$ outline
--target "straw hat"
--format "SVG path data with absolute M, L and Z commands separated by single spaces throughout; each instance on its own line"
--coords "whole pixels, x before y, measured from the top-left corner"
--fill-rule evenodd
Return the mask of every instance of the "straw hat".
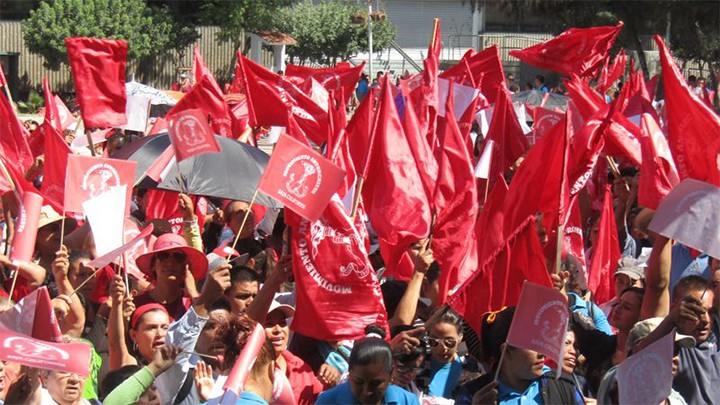
M 40 229 L 45 226 L 62 220 L 63 216 L 58 213 L 49 205 L 46 205 L 41 208 L 41 210 L 39 218 L 38 229 Z M 77 226 L 77 222 L 74 218 L 66 217 L 65 222 L 65 232 L 67 233 L 73 231 Z

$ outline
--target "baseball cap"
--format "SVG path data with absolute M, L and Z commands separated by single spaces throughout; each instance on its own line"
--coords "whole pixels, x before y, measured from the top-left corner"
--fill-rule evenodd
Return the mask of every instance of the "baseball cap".
M 619 262 L 615 275 L 621 274 L 625 274 L 632 280 L 638 280 L 644 278 L 644 273 L 642 268 L 640 264 L 636 259 L 629 257 L 623 257 Z
M 294 316 L 295 310 L 292 306 L 284 304 L 282 304 L 275 300 L 273 300 L 269 308 L 267 313 L 269 314 L 274 311 L 278 309 L 280 309 L 285 314 L 286 318 L 290 318 Z
M 663 318 L 661 317 L 653 317 L 655 318 L 650 318 L 637 322 L 629 332 L 626 344 L 626 352 L 628 353 L 641 341 L 645 338 L 662 322 Z M 695 346 L 696 342 L 692 336 L 682 334 L 675 332 L 675 344 L 681 348 L 690 348 Z

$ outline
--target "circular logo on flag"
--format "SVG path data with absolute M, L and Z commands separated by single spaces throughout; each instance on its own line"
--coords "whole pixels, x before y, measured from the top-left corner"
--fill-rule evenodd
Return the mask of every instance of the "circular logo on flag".
M 321 184 L 322 176 L 322 171 L 318 162 L 314 157 L 307 155 L 299 155 L 294 158 L 288 163 L 283 172 L 283 176 L 286 180 L 285 184 L 288 192 L 299 198 L 304 198 L 309 194 L 315 194 L 318 190 Z
M 204 139 L 202 134 L 203 128 L 203 124 L 198 117 L 192 114 L 187 114 L 176 118 L 173 122 L 173 132 L 178 139 L 189 148 L 192 148 L 202 143 Z
M 11 348 L 15 355 L 31 358 L 42 359 L 46 361 L 68 360 L 70 356 L 66 351 L 41 342 L 20 336 L 7 338 L 2 345 L 6 348 Z
M 82 180 L 82 190 L 87 191 L 91 199 L 107 191 L 112 187 L 120 186 L 120 177 L 116 169 L 112 165 L 105 163 L 100 163 L 92 166 L 84 173 Z
M 542 114 L 538 120 L 533 126 L 535 130 L 536 135 L 539 134 L 543 134 L 547 133 L 550 129 L 558 123 L 562 117 L 558 114 Z
M 538 335 L 541 336 L 543 341 L 551 344 L 560 340 L 561 339 L 561 335 L 564 336 L 565 330 L 556 328 L 557 325 L 563 325 L 567 324 L 567 304 L 558 300 L 556 301 L 551 301 L 546 303 L 539 309 L 534 317 L 533 323 L 535 327 L 540 327 Z

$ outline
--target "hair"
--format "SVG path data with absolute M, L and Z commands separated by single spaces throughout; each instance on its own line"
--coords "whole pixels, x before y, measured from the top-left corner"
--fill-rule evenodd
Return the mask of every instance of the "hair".
M 501 355 L 501 345 L 506 341 L 515 311 L 515 307 L 509 307 L 496 312 L 490 312 L 483 314 L 481 328 L 481 346 L 483 355 L 485 359 L 491 366 L 494 370 Z
M 690 293 L 696 291 L 704 291 L 710 289 L 710 284 L 707 279 L 697 275 L 690 275 L 680 279 L 676 284 L 674 288 L 672 299 L 673 302 L 677 302 Z
M 217 338 L 225 347 L 224 365 L 229 365 L 234 364 L 237 360 L 248 341 L 256 326 L 257 322 L 246 315 L 241 315 L 222 325 L 217 332 Z M 253 369 L 266 364 L 275 359 L 275 353 L 274 349 L 269 341 L 265 338 L 265 342 L 259 353 Z
M 216 310 L 225 310 L 231 313 L 232 313 L 232 308 L 229 302 L 224 297 L 220 297 L 211 303 L 207 310 L 209 312 Z
M 396 354 L 394 357 L 395 361 L 402 364 L 406 364 L 412 362 L 416 360 L 421 356 L 425 354 L 424 346 L 412 346 L 409 352 L 405 352 L 400 354 Z
M 99 399 L 104 400 L 111 392 L 137 372 L 144 367 L 140 365 L 126 365 L 107 374 L 99 384 Z
M 247 282 L 255 282 L 259 283 L 260 281 L 259 275 L 255 271 L 255 270 L 247 266 L 243 265 L 238 265 L 233 267 L 230 271 L 231 277 L 231 284 Z
M 457 329 L 458 334 L 462 334 L 463 328 L 463 320 L 461 316 L 457 312 L 452 309 L 448 308 L 440 316 L 435 319 L 430 323 L 426 325 L 426 330 L 433 326 L 442 323 L 453 325 Z
M 431 264 L 425 274 L 425 279 L 429 282 L 427 283 L 431 284 L 436 281 L 439 280 L 441 269 L 440 271 L 440 266 L 439 262 L 436 260 L 431 263 Z
M 356 366 L 366 366 L 371 364 L 382 363 L 385 369 L 389 374 L 392 370 L 393 362 L 393 355 L 389 343 L 380 338 L 373 337 L 364 338 L 355 342 L 349 358 L 349 368 L 352 369 Z
M 386 330 L 379 326 L 379 325 L 372 323 L 374 324 L 370 324 L 365 327 L 364 331 L 366 335 L 373 334 L 378 335 L 380 338 L 385 339 L 387 335 Z
M 638 299 L 642 302 L 644 297 L 645 291 L 645 289 L 641 287 L 632 286 L 627 288 L 621 292 L 621 296 L 627 292 L 629 292 L 635 294 Z
M 540 83 L 544 84 L 545 80 L 544 76 L 540 74 L 539 74 L 535 76 L 535 79 L 539 81 Z
M 87 259 L 92 260 L 93 258 L 91 253 L 83 250 L 71 250 L 69 253 L 69 264 L 71 265 L 77 261 L 81 259 Z

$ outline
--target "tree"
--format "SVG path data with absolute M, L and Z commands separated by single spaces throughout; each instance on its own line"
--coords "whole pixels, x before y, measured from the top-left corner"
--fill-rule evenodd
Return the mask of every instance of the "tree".
M 273 30 L 276 26 L 276 22 L 279 10 L 293 4 L 296 0 L 208 0 L 201 6 L 203 23 L 221 26 L 221 31 L 218 39 L 238 41 L 239 37 L 246 31 Z
M 128 54 L 129 59 L 139 59 L 152 54 L 163 54 L 173 49 L 182 49 L 195 40 L 197 35 L 175 22 L 166 8 L 157 8 L 149 7 L 141 0 L 44 0 L 23 23 L 23 35 L 29 50 L 44 57 L 46 67 L 56 70 L 68 60 L 64 41 L 66 37 L 81 36 L 127 40 L 129 49 Z
M 301 64 L 307 61 L 328 64 L 334 64 L 337 59 L 346 59 L 362 51 L 367 49 L 367 16 L 363 14 L 363 10 L 354 5 L 346 3 L 322 1 L 314 5 L 311 0 L 307 0 L 281 10 L 276 21 L 276 27 L 298 41 L 297 45 L 288 49 L 288 55 L 294 58 L 298 58 Z M 396 32 L 395 26 L 386 19 L 373 21 L 373 40 L 375 49 L 384 49 L 394 39 Z

